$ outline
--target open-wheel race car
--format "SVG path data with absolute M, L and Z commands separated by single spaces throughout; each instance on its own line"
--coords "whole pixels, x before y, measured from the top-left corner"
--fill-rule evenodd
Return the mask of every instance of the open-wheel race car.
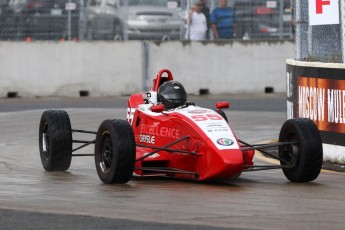
M 229 108 L 229 102 L 217 102 L 214 109 L 202 108 L 187 100 L 187 94 L 182 84 L 174 80 L 171 72 L 166 69 L 162 69 L 153 80 L 153 84 L 149 92 L 134 94 L 129 97 L 127 120 L 115 119 L 102 121 L 97 132 L 76 129 L 72 129 L 68 114 L 62 110 L 48 110 L 43 113 L 40 121 L 39 132 L 39 147 L 42 164 L 46 171 L 63 171 L 69 169 L 71 162 L 72 156 L 94 156 L 95 164 L 99 178 L 105 183 L 127 183 L 132 177 L 133 173 L 139 176 L 157 175 L 201 181 L 223 179 L 238 177 L 243 172 L 281 168 L 289 181 L 296 182 L 308 182 L 317 178 L 321 170 L 323 157 L 322 141 L 316 125 L 310 119 L 298 118 L 288 120 L 282 125 L 278 142 L 252 145 L 237 139 L 228 122 L 226 115 L 222 109 Z M 270 165 L 254 164 L 253 159 L 256 150 L 280 161 L 278 165 Z M 73 133 L 88 133 L 95 134 L 96 138 L 92 140 L 73 140 Z M 75 154 L 74 152 L 91 144 L 95 145 L 94 154 Z M 278 154 L 273 154 L 265 150 L 276 146 Z M 74 144 L 80 145 L 74 148 Z

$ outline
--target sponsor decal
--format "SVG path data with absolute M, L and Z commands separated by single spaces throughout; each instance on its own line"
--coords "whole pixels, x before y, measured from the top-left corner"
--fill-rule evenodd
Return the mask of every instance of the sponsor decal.
M 219 145 L 226 146 L 230 146 L 234 144 L 234 141 L 229 138 L 220 138 L 216 141 Z
M 165 127 L 166 126 L 160 127 L 159 128 L 157 124 L 150 125 L 148 124 L 142 124 L 140 130 L 141 133 L 149 135 L 153 135 L 163 137 L 179 139 L 180 137 L 180 130 L 175 128 Z
M 131 124 L 132 124 L 134 116 L 134 114 L 136 110 L 135 108 L 128 108 L 127 111 L 127 121 Z
M 146 104 L 148 104 L 150 99 L 151 99 L 151 93 L 149 92 L 145 93 L 143 93 L 142 96 L 145 103 Z
M 205 125 L 204 130 L 208 132 L 229 132 L 229 127 L 224 125 L 223 123 L 216 124 L 216 123 L 214 124 L 209 124 Z
M 156 153 L 154 154 L 149 156 L 148 158 L 156 158 L 160 156 L 160 155 Z M 151 153 L 146 153 L 144 154 L 145 156 L 149 154 Z
M 299 77 L 297 83 L 297 116 L 312 119 L 317 125 L 319 129 L 325 131 L 345 133 L 345 80 L 340 80 L 313 78 Z
M 293 84 L 294 84 L 293 80 L 294 80 L 293 76 L 291 72 L 287 72 L 286 77 L 286 84 L 287 102 L 287 119 L 291 119 L 295 116 L 293 116 L 294 111 L 293 94 L 294 87 Z
M 151 144 L 155 144 L 155 139 L 156 137 L 154 136 L 142 134 L 140 134 L 139 139 L 140 142 L 145 143 Z

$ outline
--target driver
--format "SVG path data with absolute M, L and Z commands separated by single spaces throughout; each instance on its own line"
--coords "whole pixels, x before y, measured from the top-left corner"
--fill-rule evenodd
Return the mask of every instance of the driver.
M 166 110 L 168 110 L 176 108 L 183 105 L 187 102 L 187 94 L 183 86 L 180 82 L 172 80 L 170 81 L 165 82 L 158 88 L 157 97 L 157 101 L 163 104 L 164 104 Z

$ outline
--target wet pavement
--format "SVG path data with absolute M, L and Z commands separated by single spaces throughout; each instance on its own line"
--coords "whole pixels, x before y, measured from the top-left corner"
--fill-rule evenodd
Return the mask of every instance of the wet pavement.
M 219 228 L 234 229 L 343 229 L 345 222 L 343 216 L 345 180 L 345 174 L 323 171 L 315 182 L 307 183 L 290 183 L 280 170 L 245 173 L 238 178 L 221 181 L 202 183 L 156 177 L 134 177 L 129 183 L 122 185 L 103 185 L 96 174 L 93 157 L 74 157 L 70 169 L 66 172 L 44 172 L 40 160 L 38 146 L 38 125 L 43 108 L 33 109 L 0 113 L 0 223 L 3 229 L 92 229 L 91 227 L 103 229 L 122 229 L 126 228 L 141 229 L 215 229 Z M 280 127 L 285 120 L 285 112 L 261 111 L 236 111 L 229 109 L 226 113 L 237 137 L 251 143 L 273 140 L 278 137 Z M 73 128 L 95 130 L 103 120 L 110 118 L 126 118 L 126 108 L 67 108 Z M 93 147 L 82 149 L 82 153 L 93 153 Z M 93 136 L 82 134 L 91 140 Z M 262 161 L 261 157 L 256 159 L 257 162 Z

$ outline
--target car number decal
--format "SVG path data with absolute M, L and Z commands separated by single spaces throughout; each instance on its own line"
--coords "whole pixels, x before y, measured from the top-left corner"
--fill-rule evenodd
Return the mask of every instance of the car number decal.
M 186 116 L 194 122 L 210 139 L 218 149 L 238 149 L 239 146 L 233 133 L 227 122 L 226 122 L 222 116 L 213 110 L 209 109 L 202 109 L 198 107 L 192 108 L 190 107 L 183 110 L 177 111 Z
M 222 120 L 223 118 L 218 114 L 205 114 L 201 115 L 194 115 L 190 117 L 195 121 L 200 121 L 215 120 Z

